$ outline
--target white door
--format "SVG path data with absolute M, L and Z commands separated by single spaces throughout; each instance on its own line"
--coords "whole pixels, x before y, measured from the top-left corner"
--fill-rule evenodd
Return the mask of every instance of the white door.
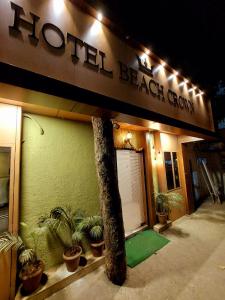
M 123 218 L 125 230 L 126 234 L 131 232 L 137 229 L 141 226 L 146 223 L 146 219 L 145 215 L 144 206 L 146 204 L 144 172 L 143 155 L 142 153 L 138 153 L 133 150 L 117 150 L 117 167 L 119 188 L 122 204 Z

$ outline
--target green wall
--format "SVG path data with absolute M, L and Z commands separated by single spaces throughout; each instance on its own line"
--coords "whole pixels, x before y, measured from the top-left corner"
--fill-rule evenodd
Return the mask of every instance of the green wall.
M 21 198 L 20 221 L 27 224 L 28 228 L 21 226 L 21 234 L 29 246 L 32 246 L 32 240 L 29 234 L 31 229 L 36 226 L 37 221 L 40 216 L 46 213 L 48 213 L 53 207 L 70 205 L 74 210 L 78 209 L 83 209 L 89 214 L 94 214 L 99 213 L 99 202 L 97 180 L 94 156 L 94 152 L 93 133 L 91 124 L 58 119 L 35 115 L 30 115 L 33 120 L 23 116 L 22 156 L 21 173 Z M 38 254 L 45 261 L 46 269 L 62 261 L 63 248 L 44 233 L 38 241 Z M 45 132 L 42 136 L 40 133 L 40 129 L 36 122 L 38 122 Z

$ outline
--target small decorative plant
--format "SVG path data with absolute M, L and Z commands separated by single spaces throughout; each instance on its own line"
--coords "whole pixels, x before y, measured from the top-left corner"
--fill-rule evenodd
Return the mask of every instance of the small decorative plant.
M 156 210 L 159 220 L 160 223 L 162 224 L 166 224 L 168 216 L 168 215 L 173 207 L 181 207 L 181 206 L 183 199 L 182 195 L 178 193 L 172 192 L 167 193 L 159 192 L 161 193 L 156 193 L 155 202 L 156 200 Z
M 66 265 L 68 271 L 73 272 L 78 268 L 80 261 L 81 254 L 83 250 L 82 247 L 82 240 L 84 239 L 84 235 L 82 231 L 78 227 L 79 223 L 83 220 L 83 216 L 80 212 L 78 213 L 73 213 L 70 207 L 65 208 L 59 207 L 54 207 L 50 212 L 49 216 L 43 216 L 39 219 L 38 224 L 41 227 L 47 227 L 49 231 L 56 239 L 60 241 L 64 248 L 63 258 Z M 86 260 L 83 256 L 82 261 Z M 84 262 L 81 263 L 84 265 Z
M 94 216 L 90 216 L 83 219 L 78 226 L 81 231 L 85 233 L 86 236 L 90 242 L 91 249 L 94 256 L 99 257 L 97 256 L 102 256 L 104 247 L 103 232 L 103 221 L 101 216 L 95 215 Z
M 19 278 L 21 279 L 23 286 L 22 284 L 23 291 L 27 294 L 29 294 L 36 290 L 40 284 L 42 276 L 44 269 L 44 265 L 42 261 L 37 259 L 37 255 L 35 250 L 26 247 L 23 241 L 20 236 L 12 234 L 8 232 L 3 232 L 5 233 L 0 234 L 0 252 L 6 252 L 12 249 L 16 249 L 17 253 L 18 260 L 19 274 Z

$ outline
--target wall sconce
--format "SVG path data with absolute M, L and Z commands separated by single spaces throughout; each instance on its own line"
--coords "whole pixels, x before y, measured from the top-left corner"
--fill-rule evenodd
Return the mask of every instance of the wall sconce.
M 120 126 L 117 122 L 113 121 L 113 128 L 115 129 L 119 129 L 120 127 Z
M 124 142 L 125 144 L 129 144 L 132 149 L 135 147 L 131 144 L 131 140 L 133 136 L 131 132 L 128 132 L 126 135 L 125 139 L 124 137 Z

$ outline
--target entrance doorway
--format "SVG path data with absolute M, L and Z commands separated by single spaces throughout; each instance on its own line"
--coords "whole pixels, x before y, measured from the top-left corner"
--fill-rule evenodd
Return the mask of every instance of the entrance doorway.
M 128 235 L 139 228 L 147 223 L 146 204 L 145 180 L 144 171 L 144 167 L 143 152 L 137 152 L 134 150 L 120 149 L 116 151 L 117 161 L 118 182 L 122 205 L 123 218 L 125 231 L 126 235 Z

